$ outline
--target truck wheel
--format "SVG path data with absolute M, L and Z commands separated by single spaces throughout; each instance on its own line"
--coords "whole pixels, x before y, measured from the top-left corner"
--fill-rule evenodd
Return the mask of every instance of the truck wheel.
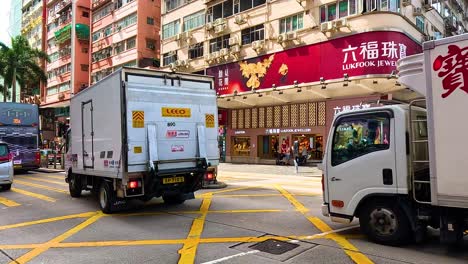
M 377 243 L 387 245 L 402 245 L 408 243 L 412 233 L 411 230 L 409 220 L 401 208 L 396 204 L 392 202 L 374 201 L 363 206 L 365 206 L 360 212 L 359 219 L 361 230 L 367 235 L 369 239 Z
M 178 195 L 163 195 L 164 204 L 165 203 L 171 205 L 175 205 L 184 203 L 185 201 L 186 200 L 180 197 L 182 196 Z
M 110 183 L 106 181 L 102 181 L 99 191 L 99 201 L 102 212 L 108 214 L 113 212 L 114 210 L 114 204 L 116 201 L 116 194 L 112 187 L 111 183 Z
M 81 177 L 78 175 L 70 173 L 69 178 L 69 188 L 70 196 L 74 198 L 78 198 L 80 197 L 82 192 Z
M 6 191 L 11 189 L 12 184 L 4 184 L 6 185 L 2 185 L 1 188 Z

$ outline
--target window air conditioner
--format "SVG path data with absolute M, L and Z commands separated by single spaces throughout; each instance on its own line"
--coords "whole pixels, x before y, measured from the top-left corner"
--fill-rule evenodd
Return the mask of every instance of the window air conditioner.
M 243 24 L 247 22 L 246 20 L 246 16 L 243 14 L 239 14 L 235 16 L 235 23 L 239 25 Z
M 238 38 L 236 37 L 232 37 L 230 38 L 229 39 L 229 45 L 231 46 L 238 45 Z
M 422 11 L 420 7 L 413 7 L 413 16 L 422 16 Z
M 333 28 L 333 26 L 332 22 L 324 22 L 320 24 L 320 28 L 321 32 L 328 32 L 332 30 Z
M 215 27 L 215 33 L 221 33 L 226 29 L 226 25 L 225 24 L 221 24 L 216 26 Z
M 402 0 L 402 4 L 403 6 L 407 6 L 412 5 L 412 4 L 411 0 Z
M 228 48 L 224 48 L 219 51 L 221 57 L 222 55 L 223 57 L 229 55 L 229 49 Z
M 339 20 L 334 21 L 334 28 L 338 29 L 343 27 L 347 27 L 348 25 L 347 19 L 345 18 L 340 18 L 342 19 L 337 19 Z
M 239 45 L 235 45 L 236 46 L 232 46 L 230 49 L 230 54 L 233 55 L 239 54 L 240 52 L 241 47 Z
M 252 48 L 256 51 L 258 52 L 259 51 L 263 49 L 264 47 L 264 41 L 262 40 L 259 40 L 252 42 Z

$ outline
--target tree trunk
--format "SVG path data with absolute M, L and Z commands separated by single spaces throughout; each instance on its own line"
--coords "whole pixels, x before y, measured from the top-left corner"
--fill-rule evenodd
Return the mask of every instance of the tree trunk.
M 16 102 L 16 68 L 14 68 L 13 71 L 13 75 L 12 90 L 12 102 Z
M 3 94 L 3 98 L 4 102 L 7 102 L 7 96 L 8 88 L 6 84 L 5 80 L 4 78 L 3 87 L 3 91 L 4 89 Z

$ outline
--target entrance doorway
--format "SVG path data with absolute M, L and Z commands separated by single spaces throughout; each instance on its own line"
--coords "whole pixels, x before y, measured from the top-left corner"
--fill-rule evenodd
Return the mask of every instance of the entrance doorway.
M 258 136 L 257 145 L 258 143 L 258 155 L 260 158 L 267 159 L 275 159 L 277 156 L 279 149 L 279 135 L 260 135 L 262 136 Z
M 323 138 L 321 135 L 315 134 L 303 134 L 297 135 L 297 134 L 292 136 L 292 142 L 298 141 L 299 145 L 299 155 L 308 155 L 309 159 L 316 160 L 321 160 L 322 158 L 323 152 L 322 148 L 323 144 Z

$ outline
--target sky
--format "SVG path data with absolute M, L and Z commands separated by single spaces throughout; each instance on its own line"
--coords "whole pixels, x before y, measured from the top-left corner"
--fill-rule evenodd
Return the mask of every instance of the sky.
M 0 41 L 4 43 L 9 45 L 10 43 L 10 36 L 8 32 L 9 22 L 9 16 L 11 4 L 11 0 L 0 0 L 0 7 L 1 5 L 0 12 Z

